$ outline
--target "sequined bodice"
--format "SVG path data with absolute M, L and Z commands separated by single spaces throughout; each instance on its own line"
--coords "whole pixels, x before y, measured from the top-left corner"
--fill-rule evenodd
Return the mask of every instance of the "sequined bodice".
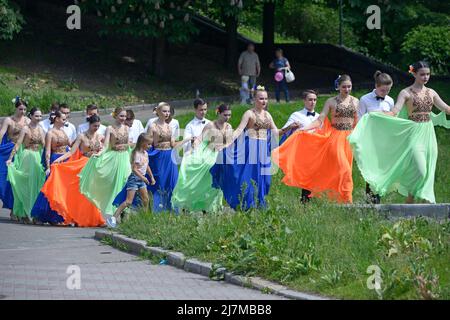
M 34 128 L 29 127 L 29 134 L 27 139 L 26 139 L 24 144 L 26 149 L 37 151 L 38 150 L 43 146 L 42 141 L 43 143 L 43 133 L 39 126 L 38 126 Z
M 60 130 L 56 129 L 52 129 L 53 136 L 51 144 L 51 149 L 53 153 L 62 154 L 66 152 L 68 147 L 70 143 L 69 139 L 65 132 L 61 129 Z
M 9 139 L 15 143 L 18 140 L 20 133 L 25 126 L 19 123 L 12 117 L 11 116 L 12 124 L 10 127 L 8 134 Z
M 229 132 L 229 127 L 225 122 L 223 129 L 219 128 L 216 122 L 214 122 L 214 128 L 211 132 L 210 141 L 210 145 L 217 146 L 222 145 L 226 145 L 227 141 L 227 137 Z
M 171 144 L 172 134 L 171 129 L 168 125 L 163 127 L 156 123 L 155 124 L 155 129 L 158 137 L 158 141 L 154 146 L 155 149 L 163 150 L 167 150 L 171 149 Z
M 262 139 L 266 139 L 267 137 L 267 130 L 271 129 L 271 123 L 270 119 L 267 115 L 263 120 L 260 114 L 259 116 L 254 109 L 253 111 L 255 115 L 255 121 L 252 129 L 249 129 L 249 135 L 251 138 Z M 265 113 L 264 110 L 263 113 Z
M 112 141 L 111 148 L 114 150 L 118 151 L 122 151 L 126 150 L 126 146 L 128 146 L 129 139 L 129 135 L 128 131 L 125 126 L 122 127 L 125 129 L 120 130 L 120 128 L 118 129 L 112 127 L 111 134 L 114 138 L 114 141 Z
M 430 121 L 430 114 L 432 110 L 433 105 L 433 101 L 430 95 L 430 89 L 426 88 L 424 96 L 420 97 L 418 93 L 411 88 L 408 88 L 412 94 L 412 111 L 410 115 L 409 114 L 409 119 L 416 122 L 426 122 Z
M 352 130 L 354 125 L 355 117 L 357 111 L 357 107 L 354 103 L 354 98 L 350 96 L 350 101 L 348 104 L 344 104 L 339 97 L 336 97 L 336 107 L 333 114 L 332 121 L 332 125 L 335 129 L 340 130 Z
M 82 142 L 82 151 L 83 155 L 87 157 L 91 157 L 94 153 L 98 153 L 102 148 L 102 143 L 99 138 L 97 134 L 96 133 L 93 137 L 89 137 L 86 132 L 85 134 L 84 132 L 84 138 Z

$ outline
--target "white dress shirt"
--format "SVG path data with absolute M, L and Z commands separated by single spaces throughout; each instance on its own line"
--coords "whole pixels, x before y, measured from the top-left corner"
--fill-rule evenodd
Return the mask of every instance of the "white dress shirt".
M 307 115 L 308 111 L 305 107 L 302 110 L 292 113 L 289 118 L 285 125 L 284 124 L 283 128 L 289 127 L 288 126 L 295 122 L 298 122 L 304 127 L 310 124 L 320 117 L 320 113 L 313 111 L 316 114 L 314 116 L 310 114 L 311 115 Z
M 390 96 L 386 96 L 384 99 L 378 100 L 376 98 L 375 88 L 373 91 L 365 95 L 360 98 L 358 115 L 359 119 L 365 114 L 371 112 L 378 111 L 382 111 L 389 112 L 394 106 L 394 100 Z
M 129 138 L 131 141 L 131 142 L 135 144 L 137 142 L 138 138 L 141 133 L 145 132 L 144 128 L 141 121 L 136 119 L 134 119 L 133 122 L 132 127 L 129 128 Z
M 80 134 L 85 132 L 88 131 L 90 123 L 86 122 L 79 125 L 77 130 L 77 134 Z M 98 130 L 97 129 L 97 133 L 101 134 L 101 135 L 105 136 L 106 130 L 106 126 L 105 126 L 101 124 Z
M 211 121 L 205 118 L 201 120 L 196 117 L 194 117 L 194 119 L 189 122 L 186 127 L 184 133 L 183 139 L 185 139 L 193 137 L 198 137 L 202 134 L 204 127 Z M 186 153 L 191 150 L 192 147 L 190 142 L 183 144 L 184 153 L 185 152 Z
M 173 118 L 169 124 L 169 125 L 172 131 L 172 136 L 175 140 L 176 139 L 179 137 L 180 133 L 180 128 L 178 120 L 174 119 Z M 156 121 L 158 120 L 158 117 L 154 117 L 149 119 L 145 128 L 145 132 L 147 132 L 149 127 Z
M 43 129 L 45 134 L 47 133 L 50 128 L 51 124 L 50 123 L 50 119 L 46 119 L 44 120 L 39 122 L 39 124 L 42 128 Z

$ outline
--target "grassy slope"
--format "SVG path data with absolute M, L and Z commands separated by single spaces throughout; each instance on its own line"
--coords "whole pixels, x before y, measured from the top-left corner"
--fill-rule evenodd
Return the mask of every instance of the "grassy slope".
M 146 240 L 152 245 L 182 251 L 187 255 L 222 265 L 237 273 L 256 275 L 280 282 L 294 288 L 349 299 L 377 299 L 378 295 L 372 290 L 367 289 L 367 268 L 371 265 L 378 265 L 382 270 L 383 299 L 403 299 L 426 298 L 425 290 L 419 290 L 419 278 L 433 292 L 438 293 L 440 298 L 450 299 L 450 275 L 448 263 L 450 259 L 450 222 L 440 223 L 423 219 L 403 220 L 397 223 L 387 220 L 370 210 L 348 209 L 334 207 L 320 200 L 305 208 L 298 204 L 299 190 L 281 184 L 282 173 L 273 176 L 271 191 L 268 197 L 270 209 L 265 212 L 257 211 L 249 213 L 223 214 L 206 216 L 195 214 L 178 216 L 143 213 L 132 217 L 119 228 L 122 232 L 133 237 Z M 437 202 L 447 202 L 450 198 L 449 182 L 450 144 L 450 132 L 441 128 L 436 128 L 439 146 L 439 155 L 435 187 Z M 282 125 L 292 111 L 298 109 L 296 104 L 270 105 L 270 110 L 278 126 Z M 355 164 L 354 177 L 354 197 L 356 202 L 362 202 L 364 193 L 364 182 Z M 247 106 L 234 106 L 231 124 L 236 127 Z M 392 193 L 382 201 L 388 203 L 405 201 L 402 197 Z M 439 84 L 434 87 L 441 92 L 444 99 L 449 100 L 448 86 Z M 177 117 L 182 127 L 192 118 L 192 113 Z M 326 97 L 319 98 L 318 106 L 322 106 Z M 208 115 L 210 119 L 215 118 L 211 109 Z M 392 92 L 395 98 L 400 90 L 396 89 Z M 354 94 L 359 97 L 364 92 L 358 92 Z M 434 286 L 433 278 L 438 279 Z

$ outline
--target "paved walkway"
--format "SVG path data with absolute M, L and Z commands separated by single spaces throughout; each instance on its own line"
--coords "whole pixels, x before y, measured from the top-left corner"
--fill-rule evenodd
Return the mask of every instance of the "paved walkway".
M 9 213 L 1 208 L 0 213 L 0 299 L 112 299 L 116 300 L 131 299 L 278 299 L 281 297 L 264 294 L 258 291 L 220 282 L 212 281 L 205 277 L 183 271 L 173 267 L 164 265 L 154 265 L 133 255 L 122 252 L 93 239 L 95 229 L 25 225 L 9 222 Z M 80 269 L 81 289 L 67 289 L 67 279 L 74 276 L 66 272 L 70 265 L 77 265 Z

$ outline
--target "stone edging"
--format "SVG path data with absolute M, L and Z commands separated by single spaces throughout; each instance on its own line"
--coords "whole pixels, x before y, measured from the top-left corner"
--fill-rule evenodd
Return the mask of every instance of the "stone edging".
M 101 240 L 107 238 L 111 239 L 115 242 L 127 247 L 128 252 L 134 254 L 139 255 L 143 253 L 147 253 L 153 256 L 166 258 L 168 264 L 188 272 L 194 273 L 209 277 L 213 269 L 212 263 L 200 261 L 196 259 L 187 259 L 183 253 L 163 249 L 163 248 L 147 246 L 146 241 L 133 239 L 112 231 L 104 230 L 95 231 L 95 240 Z M 302 300 L 331 300 L 331 298 L 295 291 L 281 285 L 256 277 L 247 277 L 235 275 L 223 269 L 224 281 L 232 284 L 255 289 L 260 291 L 265 290 L 269 292 L 289 299 Z

